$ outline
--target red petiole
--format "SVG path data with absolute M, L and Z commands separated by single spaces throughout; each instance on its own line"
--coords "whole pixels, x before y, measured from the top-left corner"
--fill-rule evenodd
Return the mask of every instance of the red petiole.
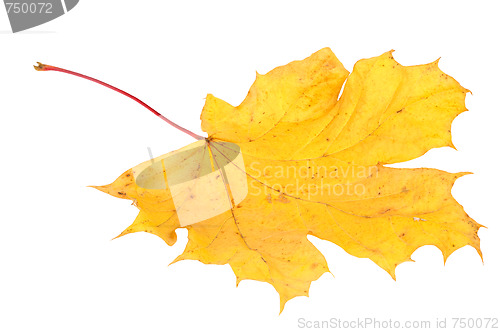
M 130 98 L 149 110 L 154 114 L 165 121 L 172 126 L 198 140 L 206 139 L 204 137 L 200 136 L 177 124 L 173 122 L 136 97 L 122 90 L 104 82 L 88 76 L 75 72 L 61 68 L 49 65 L 41 64 L 43 63 L 38 62 L 38 66 L 34 66 L 35 69 L 39 71 L 56 71 L 69 74 L 86 79 L 104 86 L 122 94 Z

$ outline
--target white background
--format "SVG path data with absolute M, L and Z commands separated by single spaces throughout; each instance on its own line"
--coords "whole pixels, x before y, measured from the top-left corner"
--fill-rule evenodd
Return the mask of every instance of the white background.
M 19 34 L 11 34 L 5 10 L 0 9 L 0 133 L 2 162 L 0 236 L 0 331 L 193 331 L 214 328 L 220 331 L 298 331 L 298 319 L 315 320 L 373 318 L 380 320 L 425 320 L 448 319 L 448 329 L 453 325 L 452 317 L 499 318 L 500 243 L 498 157 L 500 112 L 498 104 L 498 9 L 493 1 L 474 2 L 446 1 L 309 1 L 250 1 L 83 1 L 61 18 Z M 470 111 L 460 115 L 453 123 L 453 141 L 458 151 L 448 148 L 435 149 L 402 167 L 434 167 L 452 172 L 471 171 L 475 173 L 458 180 L 452 193 L 473 219 L 489 228 L 479 230 L 485 265 L 470 246 L 454 252 L 444 267 L 440 250 L 429 246 L 418 249 L 413 256 L 415 263 L 405 263 L 397 268 L 397 283 L 371 261 L 350 256 L 334 244 L 310 238 L 324 254 L 335 277 L 327 273 L 311 285 L 310 297 L 292 299 L 279 316 L 279 296 L 269 284 L 244 280 L 237 289 L 230 266 L 205 265 L 196 261 L 184 261 L 167 266 L 185 247 L 187 231 L 178 229 L 178 243 L 171 248 L 154 235 L 140 233 L 109 241 L 133 221 L 138 211 L 130 202 L 112 197 L 85 186 L 106 184 L 131 167 L 148 159 L 148 146 L 156 157 L 194 141 L 188 136 L 172 128 L 129 99 L 90 82 L 56 72 L 36 72 L 31 65 L 38 61 L 89 74 L 133 93 L 177 123 L 201 134 L 199 116 L 207 92 L 236 105 L 243 99 L 255 77 L 255 70 L 263 74 L 275 67 L 305 57 L 325 46 L 330 47 L 350 72 L 355 61 L 395 49 L 395 59 L 405 65 L 428 63 L 441 56 L 440 68 L 473 92 L 465 101 Z

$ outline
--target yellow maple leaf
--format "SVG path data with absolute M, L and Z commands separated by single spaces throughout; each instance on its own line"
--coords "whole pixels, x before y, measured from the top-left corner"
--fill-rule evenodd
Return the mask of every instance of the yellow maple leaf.
M 450 130 L 453 119 L 465 109 L 466 89 L 439 69 L 437 62 L 416 66 L 402 66 L 393 59 L 392 51 L 373 58 L 358 61 L 350 75 L 328 47 L 301 61 L 295 61 L 257 77 L 244 101 L 235 107 L 209 94 L 201 115 L 203 131 L 208 132 L 208 138 L 130 169 L 109 185 L 95 188 L 117 197 L 132 200 L 140 211 L 134 222 L 120 235 L 143 231 L 158 235 L 170 246 L 176 242 L 176 228 L 188 228 L 188 242 L 184 251 L 174 262 L 190 258 L 209 264 L 230 264 L 238 281 L 249 279 L 271 283 L 280 295 L 280 312 L 288 300 L 308 293 L 310 283 L 329 270 L 325 259 L 306 237 L 310 235 L 335 243 L 354 256 L 370 259 L 395 278 L 395 269 L 400 263 L 411 260 L 412 253 L 421 246 L 434 245 L 442 251 L 445 262 L 450 253 L 469 244 L 481 255 L 477 231 L 482 226 L 469 217 L 450 193 L 454 181 L 465 173 L 452 174 L 436 169 L 407 169 L 389 168 L 382 165 L 410 160 L 422 155 L 432 148 L 452 145 Z M 211 173 L 219 175 L 198 188 L 190 187 L 186 197 L 172 185 L 171 177 L 178 177 L 174 184 L 207 176 Z M 233 185 L 238 173 L 243 174 L 244 182 Z M 194 214 L 199 219 L 185 223 L 185 216 Z M 209 191 L 214 193 L 208 201 L 202 194 Z M 240 166 L 234 160 L 239 154 L 243 158 Z M 226 196 L 216 196 L 223 186 Z M 244 186 L 246 195 L 241 196 L 238 189 Z M 199 216 L 203 212 L 212 213 L 209 218 Z M 338 97 L 345 82 L 343 93 Z

